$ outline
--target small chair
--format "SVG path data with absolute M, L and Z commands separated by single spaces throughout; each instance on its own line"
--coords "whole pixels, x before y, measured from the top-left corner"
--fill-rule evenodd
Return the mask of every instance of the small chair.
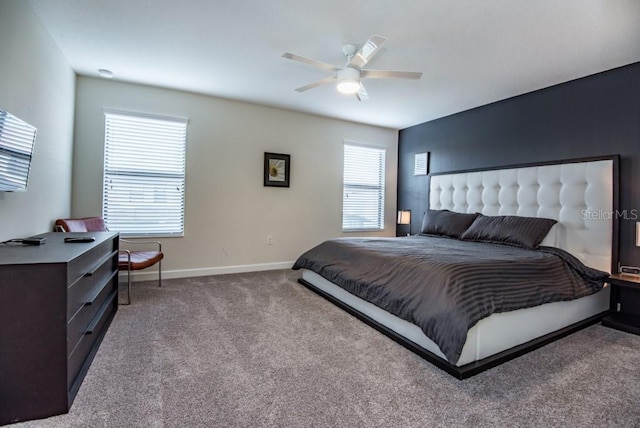
M 158 274 L 159 278 L 158 283 L 161 288 L 161 261 L 164 257 L 161 247 L 161 243 L 157 241 L 138 241 L 126 240 L 121 238 L 120 241 L 129 244 L 154 244 L 158 246 L 157 251 L 140 251 L 120 250 L 118 265 L 120 271 L 127 270 L 127 304 L 131 304 L 131 271 L 144 269 L 158 263 Z M 59 232 L 89 232 L 108 231 L 105 225 L 104 220 L 100 217 L 86 217 L 88 218 L 68 219 L 57 219 L 55 223 L 55 230 Z

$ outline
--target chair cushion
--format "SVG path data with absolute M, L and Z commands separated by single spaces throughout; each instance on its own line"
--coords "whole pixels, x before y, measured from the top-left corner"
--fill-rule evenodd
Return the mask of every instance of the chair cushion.
M 131 251 L 131 270 L 140 270 L 152 266 L 164 258 L 163 253 L 158 251 Z M 128 256 L 126 252 L 121 252 L 119 255 L 119 270 L 128 270 Z

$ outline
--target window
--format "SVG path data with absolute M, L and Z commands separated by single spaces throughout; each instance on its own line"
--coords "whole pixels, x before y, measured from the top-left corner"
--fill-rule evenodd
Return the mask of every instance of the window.
M 103 198 L 103 216 L 108 229 L 119 232 L 124 236 L 182 236 L 184 232 L 185 156 L 186 146 L 186 130 L 187 120 L 105 110 L 105 136 Z
M 385 159 L 386 149 L 350 143 L 344 143 L 344 173 L 343 196 L 343 231 L 384 230 Z

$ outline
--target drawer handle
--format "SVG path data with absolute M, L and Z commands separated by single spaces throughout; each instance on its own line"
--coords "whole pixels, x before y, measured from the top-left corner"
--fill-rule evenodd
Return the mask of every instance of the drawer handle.
M 118 272 L 119 271 L 114 271 L 107 279 L 107 280 L 102 283 L 102 286 L 96 288 L 93 293 L 84 304 L 85 306 L 89 306 L 93 304 L 99 296 L 104 288 L 106 286 L 107 286 Z
M 101 308 L 95 316 L 85 331 L 85 335 L 89 335 L 93 334 L 103 317 L 104 313 L 109 310 L 112 303 L 117 295 L 117 290 L 114 290 L 107 299 Z
M 102 266 L 104 262 L 118 254 L 118 251 L 116 250 L 105 256 L 96 263 L 89 271 L 84 274 L 85 277 L 89 277 L 94 275 Z

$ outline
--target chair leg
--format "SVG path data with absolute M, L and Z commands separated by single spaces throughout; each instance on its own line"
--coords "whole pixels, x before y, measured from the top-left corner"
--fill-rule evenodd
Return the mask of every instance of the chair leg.
M 127 280 L 128 278 L 127 284 L 128 282 L 127 293 L 128 303 L 126 304 L 130 304 L 131 302 L 131 267 L 130 262 L 128 268 L 127 273 L 128 271 Z
M 119 304 L 126 305 L 130 305 L 131 303 L 131 270 L 129 267 L 127 270 L 127 302 L 125 303 L 121 303 Z
M 129 256 L 129 263 L 127 271 L 127 303 L 122 303 L 127 305 L 131 304 L 131 264 L 130 253 Z M 161 259 L 158 263 L 158 283 L 159 287 L 162 287 L 162 271 L 161 266 L 162 264 Z

